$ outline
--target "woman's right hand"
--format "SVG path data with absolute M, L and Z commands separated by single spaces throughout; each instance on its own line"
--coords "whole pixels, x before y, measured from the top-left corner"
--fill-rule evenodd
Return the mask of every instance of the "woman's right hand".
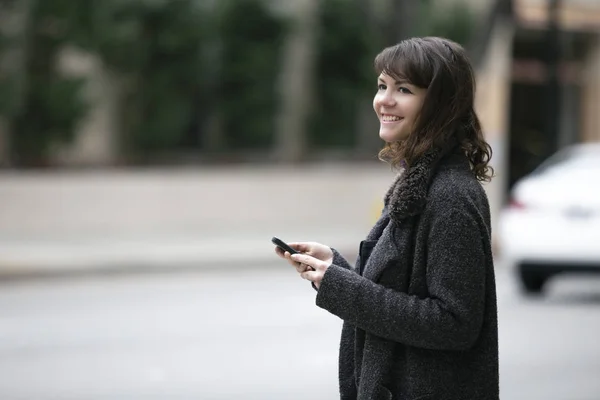
M 293 242 L 288 244 L 296 250 L 301 253 L 307 254 L 315 258 L 330 264 L 333 262 L 333 252 L 330 247 L 316 242 Z M 298 272 L 301 273 L 312 269 L 312 267 L 293 261 L 289 252 L 284 251 L 280 248 L 276 246 L 275 250 L 277 255 L 288 260 L 291 265 L 295 267 Z

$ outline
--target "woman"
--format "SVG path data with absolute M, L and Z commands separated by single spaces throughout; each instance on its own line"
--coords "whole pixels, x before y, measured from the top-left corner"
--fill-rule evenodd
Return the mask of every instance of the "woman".
M 385 196 L 382 215 L 360 246 L 358 259 L 354 268 L 335 250 L 319 243 L 291 243 L 292 247 L 304 254 L 293 255 L 276 249 L 278 256 L 288 259 L 317 290 L 316 304 L 343 319 L 339 364 L 339 385 L 342 399 L 439 399 L 458 400 L 499 398 L 497 315 L 495 280 L 490 234 L 490 213 L 488 201 L 480 181 L 489 181 L 493 172 L 488 164 L 492 151 L 484 139 L 474 107 L 475 84 L 473 71 L 464 51 L 458 44 L 442 38 L 411 38 L 383 50 L 374 61 L 378 79 L 378 88 L 373 104 L 380 123 L 379 135 L 386 143 L 379 157 L 401 171 Z

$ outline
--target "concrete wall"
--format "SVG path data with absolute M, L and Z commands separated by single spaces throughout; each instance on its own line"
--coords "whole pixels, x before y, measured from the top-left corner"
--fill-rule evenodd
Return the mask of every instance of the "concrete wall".
M 509 119 L 512 57 L 512 47 L 515 28 L 511 21 L 499 21 L 494 28 L 491 41 L 489 45 L 481 68 L 477 74 L 477 85 L 476 110 L 481 120 L 485 136 L 492 147 L 493 153 L 491 164 L 494 168 L 496 176 L 491 183 L 484 185 L 489 197 L 492 216 L 492 228 L 495 232 L 499 214 L 504 204 L 508 179 L 508 169 L 507 164 L 509 133 Z
M 596 38 L 594 45 L 586 60 L 583 75 L 584 83 L 582 86 L 583 91 L 582 114 L 582 128 L 583 133 L 582 138 L 583 141 L 600 141 L 600 33 Z
M 63 164 L 83 166 L 88 165 L 110 165 L 115 162 L 118 153 L 117 138 L 118 129 L 117 124 L 119 90 L 117 81 L 104 66 L 97 56 L 66 47 L 59 57 L 59 70 L 66 75 L 87 78 L 87 83 L 83 93 L 84 99 L 89 103 L 90 111 L 86 118 L 80 123 L 78 136 L 72 144 L 58 147 L 53 155 L 58 163 Z

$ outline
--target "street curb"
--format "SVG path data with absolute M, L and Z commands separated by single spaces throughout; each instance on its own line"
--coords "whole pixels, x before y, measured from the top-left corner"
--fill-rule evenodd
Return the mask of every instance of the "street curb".
M 34 264 L 0 264 L 0 283 L 18 281 L 45 280 L 96 277 L 129 276 L 152 274 L 185 273 L 208 273 L 244 270 L 252 268 L 269 269 L 279 268 L 286 265 L 285 261 L 280 259 L 273 253 L 253 257 L 247 259 L 243 257 L 225 258 L 175 260 L 169 263 L 147 261 L 131 261 L 123 263 L 103 262 L 89 263 L 78 268 L 65 266 Z M 353 246 L 352 250 L 340 250 L 350 263 L 354 263 L 357 253 Z

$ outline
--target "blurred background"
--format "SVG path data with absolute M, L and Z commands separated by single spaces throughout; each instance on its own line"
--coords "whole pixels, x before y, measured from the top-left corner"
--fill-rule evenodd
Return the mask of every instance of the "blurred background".
M 314 306 L 314 290 L 276 257 L 270 239 L 275 235 L 286 241 L 318 241 L 335 247 L 350 260 L 381 210 L 383 197 L 395 174 L 376 157 L 382 144 L 371 103 L 376 87 L 372 59 L 383 48 L 411 36 L 437 35 L 455 40 L 467 48 L 478 77 L 477 110 L 492 149 L 496 179 L 485 185 L 492 207 L 500 323 L 501 394 L 503 399 L 600 400 L 600 283 L 593 274 L 600 271 L 600 194 L 596 180 L 600 169 L 600 97 L 600 0 L 0 0 L 0 399 L 332 399 L 337 397 L 337 348 L 341 320 Z

